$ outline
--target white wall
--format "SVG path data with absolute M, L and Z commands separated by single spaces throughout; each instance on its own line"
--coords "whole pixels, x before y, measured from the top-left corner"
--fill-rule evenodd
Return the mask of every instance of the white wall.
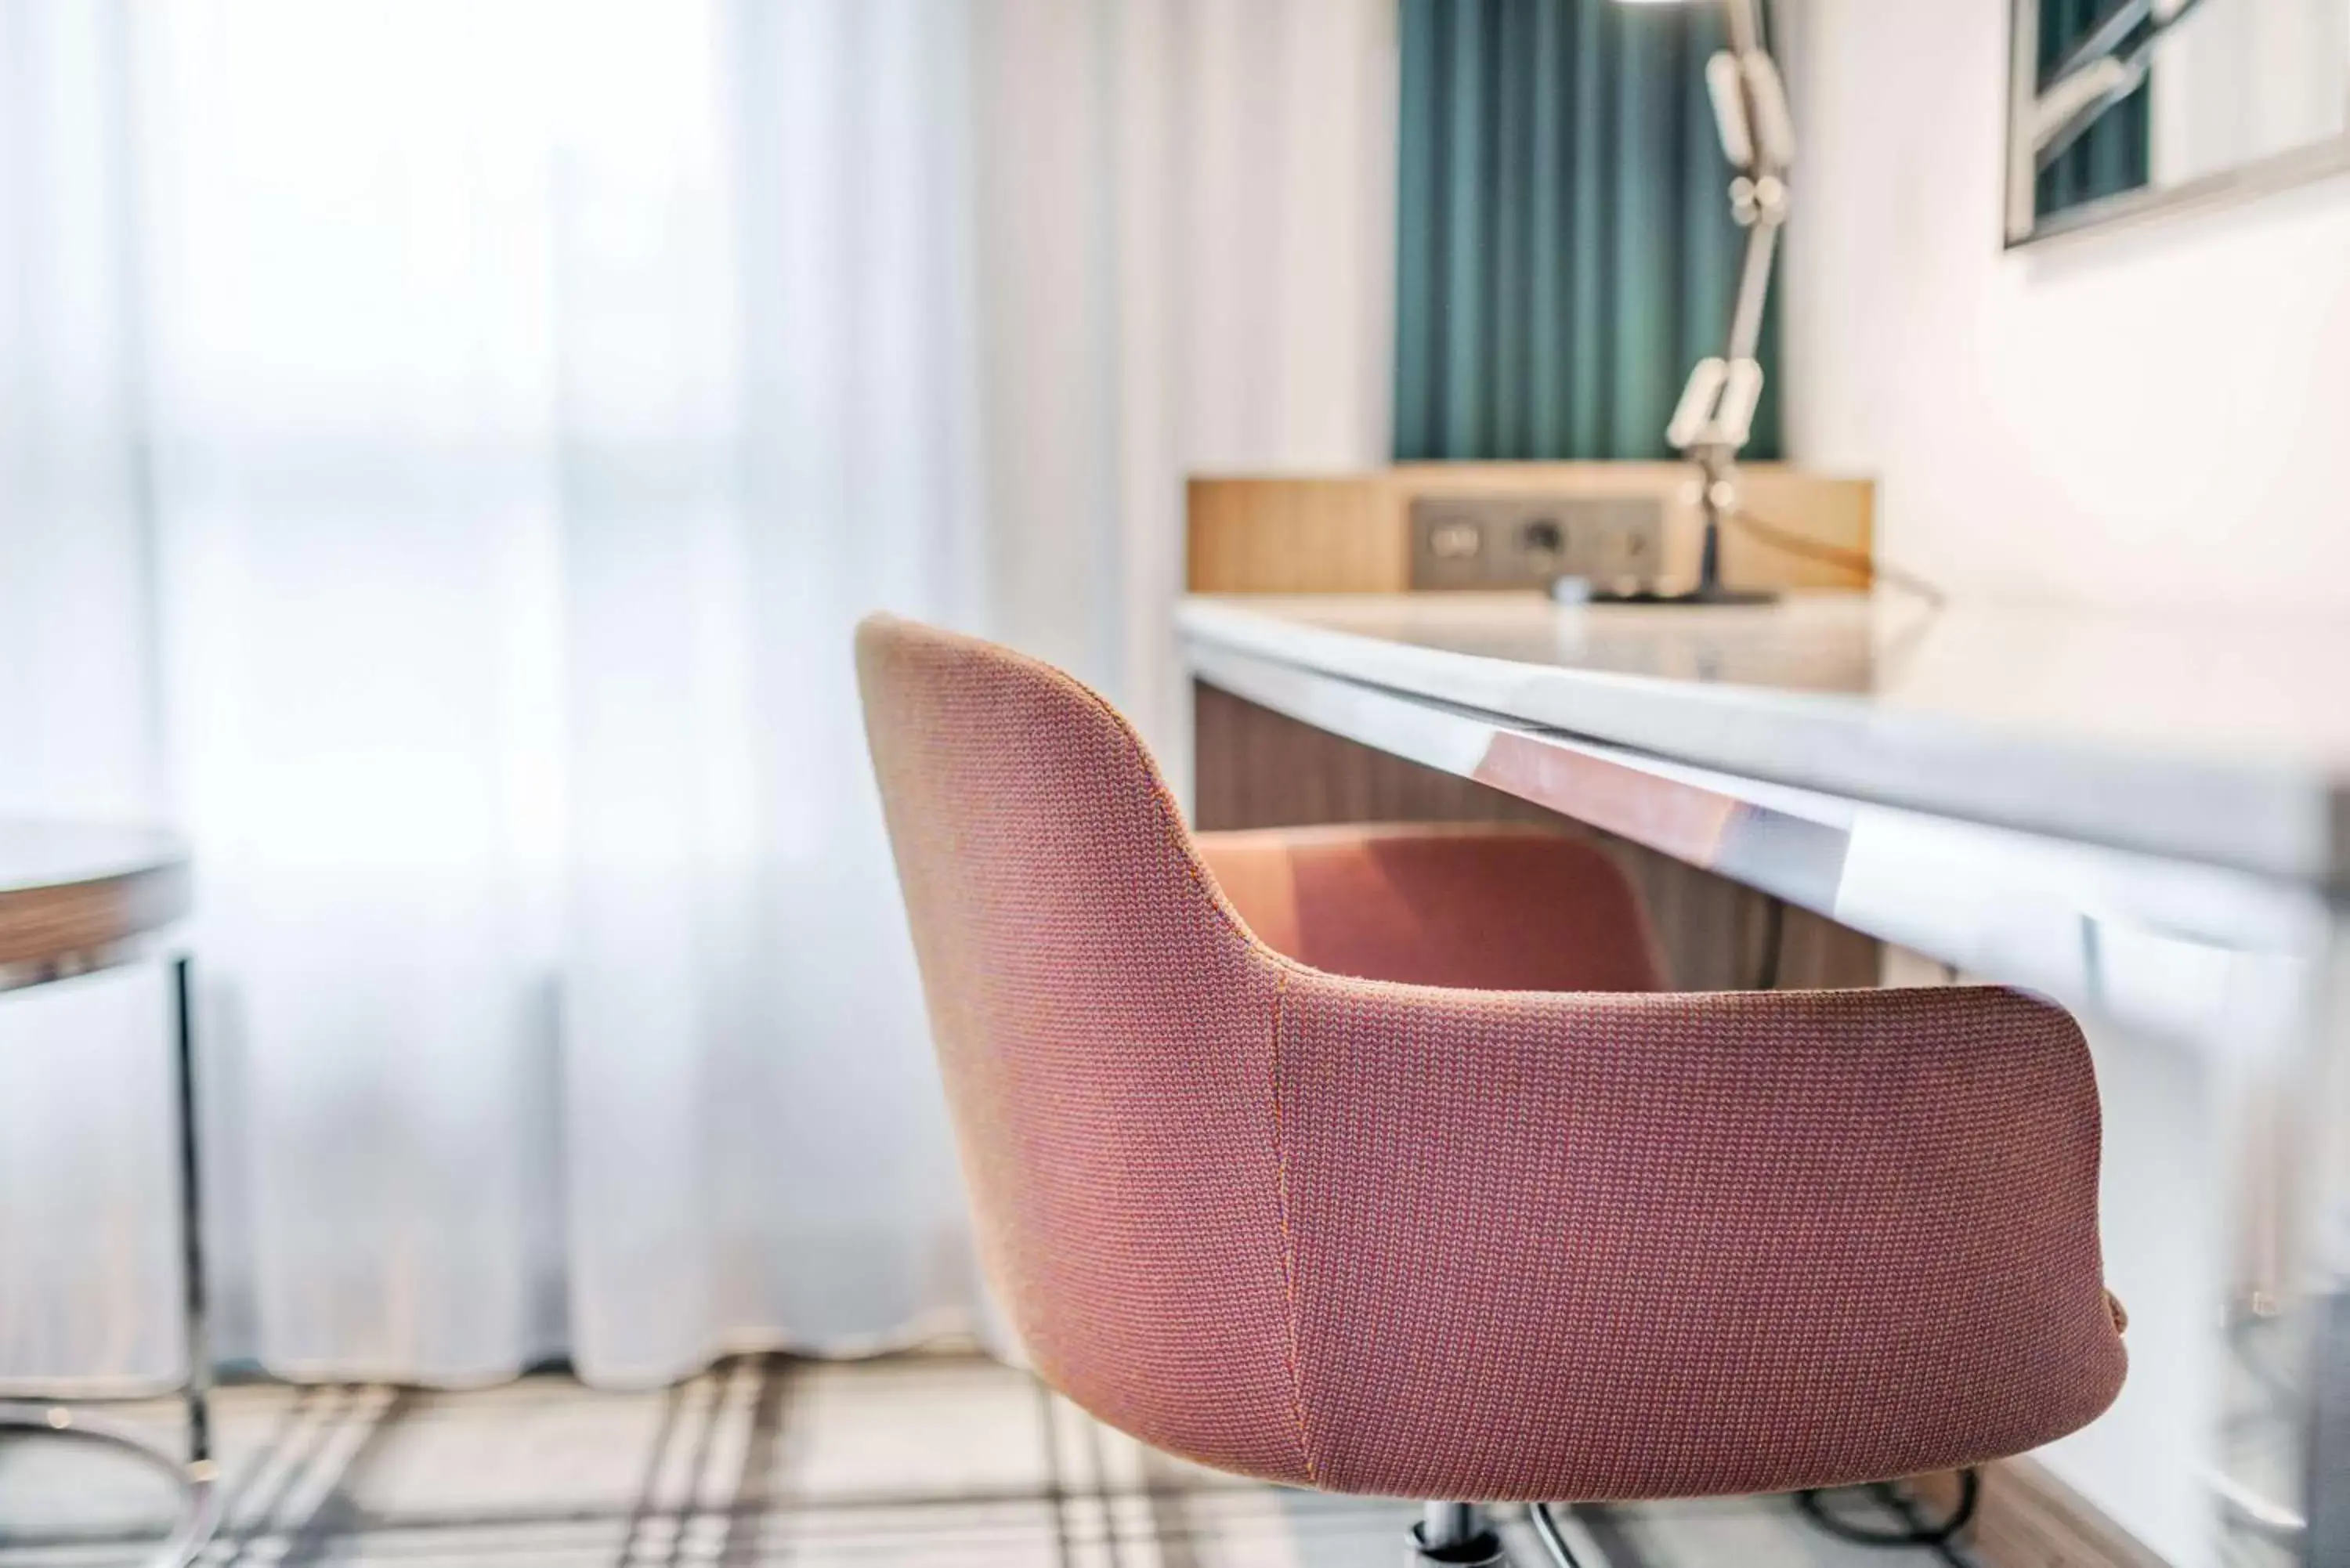
M 2000 247 L 2008 0 L 1798 0 L 1783 34 L 1803 144 L 1787 266 L 1790 445 L 1797 462 L 1877 476 L 1883 554 L 1963 595 L 2072 604 L 2341 615 L 2350 605 L 2350 178 L 2004 254 Z M 2089 1021 L 2106 1110 L 2106 1236 L 2110 1280 L 2133 1310 L 2131 1383 L 2111 1416 L 2043 1455 L 2053 1469 L 2156 1550 L 2182 1565 L 2212 1561 L 2211 1509 L 2199 1473 L 2210 1455 L 2219 1372 L 2210 1328 L 2221 1293 L 2219 1233 L 2223 1075 L 2192 1054 Z
M 2184 213 L 2009 254 L 2000 251 L 2007 0 L 1804 0 L 1789 47 L 1803 144 L 1787 266 L 1790 447 L 1800 462 L 1872 472 L 1882 480 L 1882 544 L 1887 557 L 1960 589 L 2065 602 L 2350 609 L 2350 179 L 2339 178 L 2237 206 Z

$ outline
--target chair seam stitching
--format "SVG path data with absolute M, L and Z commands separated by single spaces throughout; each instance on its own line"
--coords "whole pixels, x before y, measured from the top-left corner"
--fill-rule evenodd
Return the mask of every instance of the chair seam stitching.
M 1302 1334 L 1291 1210 L 1287 1144 L 1282 1100 L 1282 1024 L 1289 975 L 1284 970 L 1278 976 L 1272 1009 L 1269 1096 L 1274 1161 L 1274 1181 L 1284 1303 L 1285 1356 L 1290 1383 L 1291 1411 L 1301 1460 L 1309 1484 L 1318 1486 L 1322 1478 L 1309 1438 L 1305 1404 L 1302 1363 Z

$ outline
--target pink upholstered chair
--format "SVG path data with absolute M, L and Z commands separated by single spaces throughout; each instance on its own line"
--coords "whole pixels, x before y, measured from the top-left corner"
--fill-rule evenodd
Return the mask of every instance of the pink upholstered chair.
M 1044 1379 L 1098 1417 L 1146 1442 L 1221 1469 L 1297 1486 L 1452 1502 L 1654 1499 L 1826 1487 L 1971 1465 L 2039 1446 L 2096 1417 L 2120 1388 L 2126 1356 L 2102 1276 L 2096 1219 L 2099 1110 L 2084 1041 L 2064 1012 L 1999 989 L 1684 994 L 1663 992 L 1635 895 L 1600 851 L 1555 836 L 1498 831 L 1347 829 L 1193 836 L 1134 732 L 1101 698 L 1055 669 L 984 642 L 878 617 L 858 633 L 868 729 L 990 1277 Z

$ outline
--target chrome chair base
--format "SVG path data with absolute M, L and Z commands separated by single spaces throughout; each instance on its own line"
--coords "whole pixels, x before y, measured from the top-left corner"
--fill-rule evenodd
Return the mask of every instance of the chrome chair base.
M 1415 1563 L 1451 1568 L 1508 1568 L 1509 1556 L 1483 1508 L 1476 1504 L 1430 1502 L 1422 1522 L 1412 1527 Z
M 159 1449 L 127 1430 L 58 1406 L 0 1403 L 0 1434 L 47 1438 L 99 1445 L 129 1456 L 167 1477 L 181 1495 L 181 1509 L 169 1533 L 150 1556 L 141 1559 L 142 1568 L 189 1568 L 211 1540 L 219 1523 L 220 1511 L 216 1465 L 210 1459 L 184 1460 Z

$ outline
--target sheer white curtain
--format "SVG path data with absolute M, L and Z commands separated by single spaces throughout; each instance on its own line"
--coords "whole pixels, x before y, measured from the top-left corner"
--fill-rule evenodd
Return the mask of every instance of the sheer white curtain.
M 734 1346 L 869 1349 L 968 1322 L 976 1290 L 910 963 L 864 763 L 847 645 L 856 616 L 886 606 L 1008 637 L 1102 680 L 1180 748 L 1169 627 L 1186 466 L 1369 463 L 1384 446 L 1392 26 L 1384 0 L 179 0 L 170 5 L 0 4 L 0 808 L 184 820 L 198 851 L 203 1041 L 224 1350 L 292 1375 L 473 1381 L 563 1353 L 600 1380 L 658 1381 Z M 130 1387 L 172 1373 L 162 1061 L 150 975 L 132 971 L 0 1000 L 0 1382 Z

